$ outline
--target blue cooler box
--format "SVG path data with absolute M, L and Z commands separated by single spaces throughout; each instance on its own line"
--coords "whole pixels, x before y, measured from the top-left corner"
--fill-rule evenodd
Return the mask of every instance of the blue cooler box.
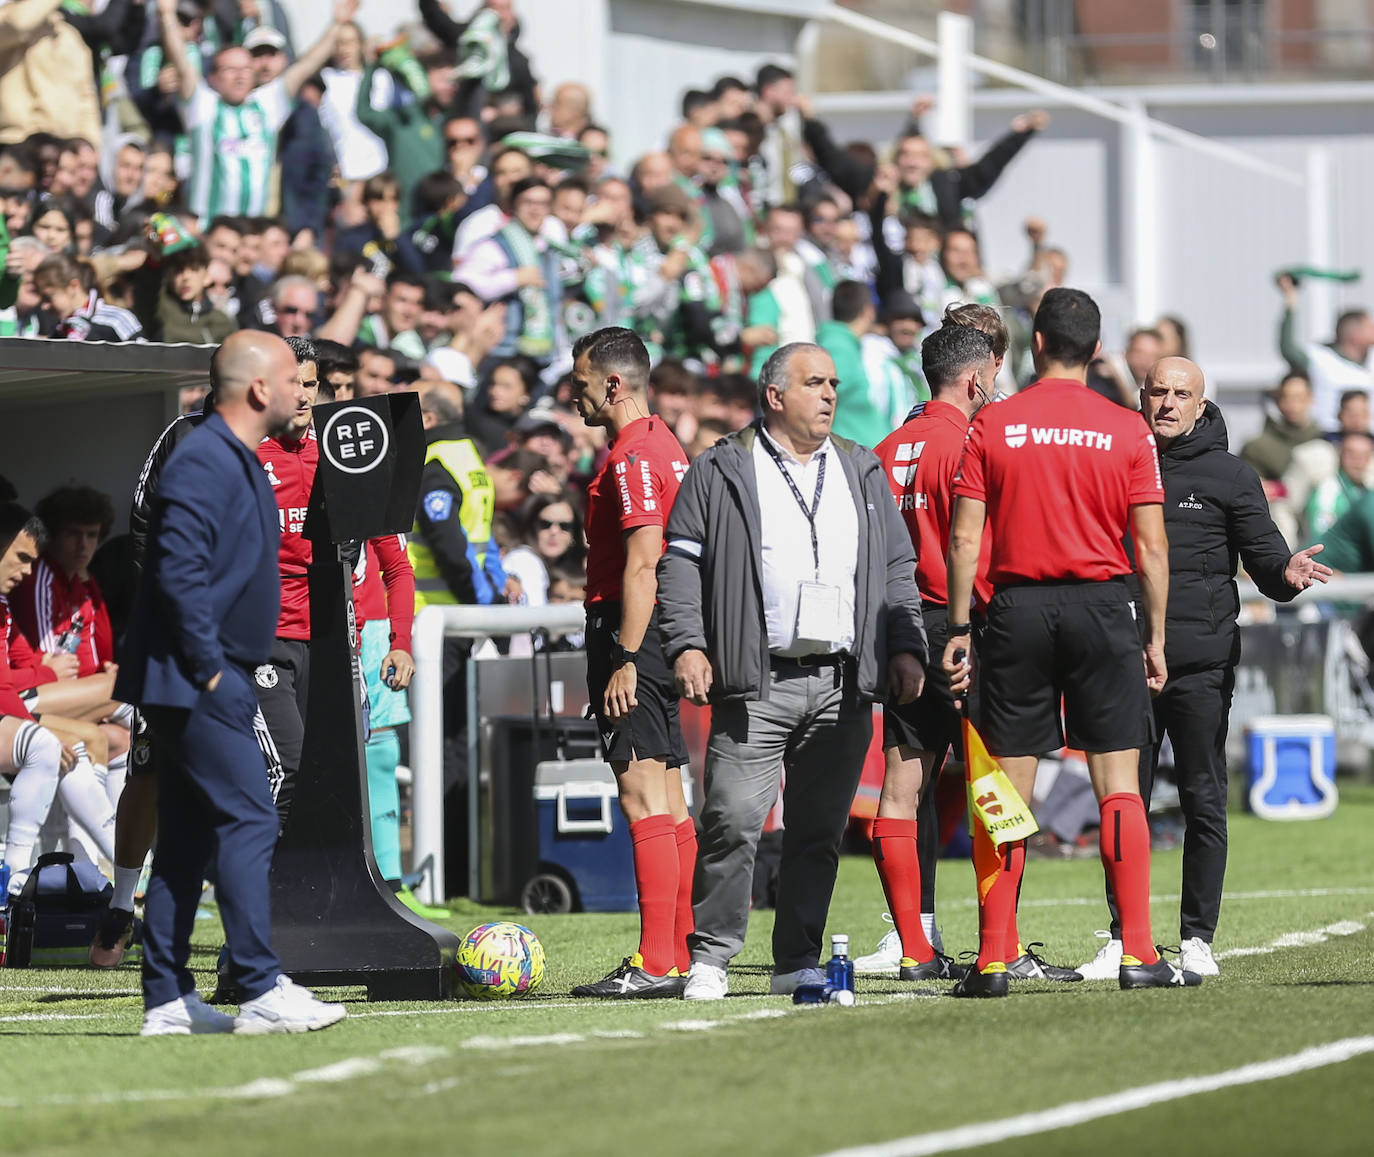
M 1338 799 L 1334 777 L 1336 761 L 1333 719 L 1325 715 L 1257 716 L 1247 726 L 1246 745 L 1247 759 L 1248 807 L 1259 817 L 1274 820 L 1316 819 L 1326 817 L 1335 809 Z
M 638 907 L 629 827 L 620 810 L 614 773 L 607 762 L 597 759 L 544 761 L 536 765 L 534 795 L 536 804 L 539 866 L 537 875 L 523 885 L 521 903 L 528 912 L 604 911 L 634 911 Z M 692 800 L 691 778 L 683 769 L 683 789 L 690 808 Z

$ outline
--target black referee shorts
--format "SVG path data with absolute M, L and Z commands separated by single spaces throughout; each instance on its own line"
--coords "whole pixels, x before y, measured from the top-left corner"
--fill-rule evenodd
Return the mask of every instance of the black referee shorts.
M 1067 745 L 1090 753 L 1140 748 L 1153 741 L 1153 727 L 1139 631 L 1124 581 L 1114 579 L 1103 582 L 1022 584 L 998 589 L 990 605 L 979 656 L 981 672 L 980 731 L 991 753 L 998 756 L 1041 755 Z
M 604 713 L 605 691 L 615 668 L 611 649 L 619 642 L 621 604 L 601 602 L 587 606 L 586 652 L 589 705 L 598 725 L 605 759 L 612 763 L 661 758 L 669 767 L 687 766 L 688 758 L 680 727 L 679 700 L 671 670 L 663 653 L 657 607 L 653 613 L 636 661 L 638 705 L 621 724 L 613 724 Z
M 899 704 L 890 697 L 883 704 L 883 750 L 902 745 L 941 756 L 951 748 L 959 760 L 963 758 L 961 715 L 942 663 L 947 640 L 947 606 L 935 603 L 922 603 L 922 613 L 929 644 L 929 658 L 922 695 L 909 704 Z M 973 638 L 965 636 L 965 641 L 972 647 Z

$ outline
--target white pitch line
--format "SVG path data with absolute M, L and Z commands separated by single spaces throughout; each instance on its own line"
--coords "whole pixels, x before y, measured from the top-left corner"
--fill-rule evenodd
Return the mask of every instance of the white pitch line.
M 325 1066 L 295 1073 L 291 1079 L 296 1082 L 313 1083 L 338 1083 L 351 1080 L 381 1071 L 383 1066 L 379 1059 L 367 1057 L 352 1057 Z
M 342 1082 L 373 1074 L 383 1069 L 382 1058 L 415 1067 L 451 1054 L 450 1050 L 423 1046 L 388 1050 L 375 1057 L 359 1057 L 345 1058 L 326 1066 L 300 1071 L 283 1078 L 264 1077 L 237 1086 L 183 1089 L 127 1089 L 85 1093 L 68 1093 L 0 1099 L 0 1110 L 28 1107 L 68 1107 L 85 1105 L 172 1102 L 198 1100 L 235 1100 L 277 1098 L 299 1091 L 302 1085 Z
M 104 1019 L 113 1014 L 103 1013 L 75 1014 L 44 1013 L 18 1014 L 14 1015 L 0 1016 L 0 1022 L 9 1023 L 32 1022 L 67 1021 L 76 1021 L 98 1019 Z
M 1282 934 L 1265 945 L 1235 948 L 1216 953 L 1217 960 L 1271 954 L 1286 948 L 1315 946 L 1335 937 L 1354 935 L 1364 930 L 1367 925 L 1357 921 L 1347 920 L 1336 922 L 1319 929 L 1308 931 L 1298 931 Z
M 88 995 L 93 997 L 104 996 L 124 996 L 141 994 L 141 989 L 137 988 L 116 989 L 106 988 L 30 986 L 26 985 L 0 985 L 0 992 L 35 992 L 54 995 Z
M 1176 1079 L 1138 1087 L 1087 1100 L 1066 1103 L 1045 1110 L 867 1145 L 832 1151 L 823 1157 L 918 1157 L 990 1145 L 1070 1127 L 1143 1108 L 1217 1090 L 1278 1079 L 1343 1062 L 1374 1051 L 1374 1037 L 1362 1035 L 1306 1049 L 1301 1052 L 1208 1075 Z

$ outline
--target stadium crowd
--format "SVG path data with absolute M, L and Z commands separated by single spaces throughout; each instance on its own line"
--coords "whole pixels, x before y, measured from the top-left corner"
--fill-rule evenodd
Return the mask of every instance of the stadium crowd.
M 572 354 L 578 339 L 609 325 L 632 330 L 650 353 L 647 403 L 691 461 L 757 416 L 760 373 L 780 347 L 813 342 L 833 360 L 838 381 L 833 433 L 876 448 L 930 395 L 920 347 L 953 306 L 991 306 L 997 390 L 1008 396 L 1035 379 L 1033 319 L 1045 292 L 1065 285 L 1070 261 L 1039 217 L 1025 220 L 1026 252 L 987 262 L 979 244 L 978 204 L 1050 118 L 1025 112 L 978 157 L 933 143 L 921 128 L 931 102 L 920 98 L 889 141 L 838 143 L 785 68 L 767 64 L 753 77 L 701 77 L 657 150 L 632 158 L 617 151 L 608 113 L 583 83 L 546 87 L 522 47 L 516 0 L 490 0 L 459 18 L 431 0 L 389 38 L 368 38 L 355 20 L 357 0 L 340 0 L 318 40 L 300 44 L 279 0 L 110 0 L 98 13 L 50 0 L 19 0 L 0 9 L 0 337 L 219 344 L 236 331 L 257 330 L 290 340 L 305 383 L 339 399 L 418 389 L 431 447 L 411 555 L 417 602 L 577 602 L 587 590 L 586 492 L 607 459 L 606 427 L 582 420 Z M 114 648 L 132 592 L 91 558 L 114 521 L 110 498 L 76 485 L 45 498 L 30 536 L 43 559 L 3 607 L 5 682 L 62 742 L 71 771 L 59 780 L 73 838 L 118 867 L 112 833 L 130 741 L 130 713 L 112 701 Z M 1347 570 L 1374 566 L 1374 442 L 1369 435 L 1374 323 L 1363 311 L 1342 315 L 1330 346 L 1303 347 L 1293 336 L 1297 283 L 1285 277 L 1279 347 L 1289 366 L 1262 434 L 1244 448 L 1290 545 L 1326 535 Z M 1186 323 L 1163 316 L 1087 367 L 1089 388 L 1134 409 L 1153 365 L 1189 353 Z M 409 617 L 388 602 L 399 561 L 372 560 L 388 587 L 370 618 L 392 621 L 375 660 L 401 653 Z M 182 410 L 198 416 L 202 400 L 189 390 Z

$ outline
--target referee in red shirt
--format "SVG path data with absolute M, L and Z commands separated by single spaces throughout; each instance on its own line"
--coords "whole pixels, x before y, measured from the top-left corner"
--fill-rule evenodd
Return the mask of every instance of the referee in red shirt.
M 664 548 L 664 528 L 688 464 L 685 452 L 664 421 L 650 414 L 647 392 L 651 359 L 642 341 L 629 329 L 611 326 L 584 336 L 574 344 L 574 400 L 586 424 L 606 427 L 612 439 L 610 453 L 588 492 L 587 533 L 586 640 L 588 692 L 606 757 L 616 775 L 622 812 L 630 826 L 641 921 L 639 948 L 603 979 L 573 988 L 571 995 L 620 998 L 680 997 L 691 962 L 685 938 L 693 930 L 692 891 L 697 841 L 682 789 L 681 769 L 687 758 L 679 721 L 679 704 L 671 667 L 664 656 L 658 621 L 656 569 Z
M 1167 676 L 1164 655 L 1168 562 L 1160 468 L 1153 437 L 1139 414 L 1120 408 L 1085 388 L 1086 368 L 1099 350 L 1100 312 L 1090 297 L 1075 289 L 1047 291 L 1033 321 L 1032 348 L 1039 380 L 1034 385 L 975 418 L 954 487 L 955 503 L 949 553 L 949 608 L 969 607 L 985 521 L 993 539 L 989 575 L 994 591 L 980 648 L 980 724 L 988 748 L 1023 797 L 1030 799 L 1039 755 L 1067 744 L 1085 751 L 1101 812 L 1101 858 L 1121 909 L 1123 956 L 1118 981 L 1122 988 L 1196 986 L 1202 979 L 1160 958 L 1153 942 L 1149 916 L 1150 835 L 1137 777 L 1139 750 L 1153 740 L 1149 695 L 1162 689 Z M 1024 865 L 1024 841 L 1002 845 L 1006 865 L 980 906 L 980 947 L 977 964 L 954 989 L 959 996 L 1006 996 L 1007 962 L 1016 947 L 1006 942 Z M 968 688 L 971 674 L 970 623 L 951 612 L 944 662 L 956 694 Z M 1132 570 L 1121 541 L 1128 530 L 1134 538 L 1146 624 L 1144 658 L 1125 578 Z
M 922 341 L 922 368 L 934 396 L 917 406 L 906 422 L 874 448 L 916 552 L 915 578 L 922 599 L 922 615 L 933 654 L 944 649 L 947 606 L 945 554 L 949 539 L 953 479 L 962 454 L 971 418 L 991 399 L 996 369 L 991 339 L 974 327 L 949 322 Z M 884 782 L 871 838 L 875 863 L 902 948 L 897 975 L 903 980 L 960 979 L 965 970 L 935 948 L 921 921 L 923 873 L 918 854 L 918 804 L 939 774 L 949 750 L 962 751 L 959 713 L 944 670 L 931 666 L 921 697 L 903 706 L 891 697 L 883 705 Z M 980 607 L 988 600 L 986 543 L 976 579 Z

